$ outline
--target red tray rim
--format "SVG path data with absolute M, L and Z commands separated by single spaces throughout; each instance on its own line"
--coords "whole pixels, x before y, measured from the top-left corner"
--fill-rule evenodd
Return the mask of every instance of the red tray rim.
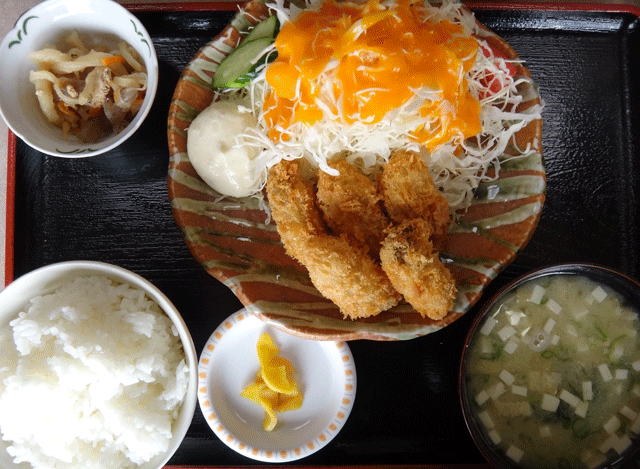
M 613 13 L 628 13 L 640 18 L 640 4 L 622 3 L 576 2 L 558 2 L 530 0 L 516 1 L 478 1 L 472 0 L 465 3 L 475 10 L 505 10 L 516 11 L 520 10 L 529 11 L 533 10 L 552 11 L 573 11 Z M 9 285 L 14 279 L 15 189 L 16 137 L 10 129 L 8 135 L 6 176 L 7 176 L 5 235 L 5 247 L 4 286 Z M 174 3 L 158 3 L 150 2 L 123 5 L 132 12 L 161 12 L 165 11 L 176 12 L 201 11 L 237 11 L 245 1 L 190 1 Z
M 524 10 L 605 12 L 618 13 L 629 13 L 640 18 L 640 5 L 620 3 L 583 3 L 577 2 L 559 3 L 543 1 L 521 1 L 511 2 L 471 1 L 466 3 L 473 9 L 488 10 L 509 10 L 513 11 Z M 8 285 L 14 280 L 15 193 L 16 175 L 16 147 L 17 139 L 14 133 L 9 129 L 7 144 L 7 165 L 6 169 L 7 185 L 6 198 L 4 287 Z M 235 11 L 245 2 L 227 1 L 205 2 L 195 1 L 179 3 L 142 3 L 123 5 L 132 12 L 158 12 L 169 11 L 173 12 L 192 11 Z M 401 466 L 405 468 L 414 467 L 424 469 L 456 468 L 469 467 L 468 465 L 446 465 Z M 205 469 L 210 466 L 170 465 L 166 468 L 177 469 Z M 476 464 L 471 467 L 478 469 L 484 469 L 492 466 L 486 464 Z M 373 468 L 378 466 L 357 466 L 361 469 Z M 311 465 L 306 469 L 314 469 Z
M 470 0 L 465 3 L 473 9 L 492 10 L 510 10 L 514 11 L 521 10 L 570 11 L 628 13 L 640 17 L 640 3 L 630 3 L 590 2 L 555 2 L 544 0 L 497 1 L 485 0 Z M 158 11 L 235 11 L 246 2 L 237 0 L 233 1 L 188 1 L 176 3 L 156 3 L 152 2 L 131 4 L 123 4 L 126 8 L 133 12 Z

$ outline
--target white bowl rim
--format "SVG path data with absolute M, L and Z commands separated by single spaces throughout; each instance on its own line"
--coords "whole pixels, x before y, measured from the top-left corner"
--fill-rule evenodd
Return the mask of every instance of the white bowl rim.
M 198 361 L 195 346 L 190 333 L 181 315 L 175 306 L 161 290 L 148 280 L 136 273 L 119 266 L 99 261 L 84 260 L 58 262 L 40 267 L 21 275 L 0 291 L 0 305 L 3 305 L 6 297 L 13 295 L 15 290 L 25 289 L 38 277 L 63 278 L 72 276 L 76 272 L 82 272 L 82 275 L 102 275 L 120 280 L 142 289 L 155 301 L 176 326 L 182 343 L 185 355 L 185 360 L 189 369 L 189 380 L 187 392 L 178 419 L 175 423 L 175 431 L 167 451 L 154 457 L 148 462 L 140 466 L 140 469 L 161 469 L 174 454 L 182 442 L 186 434 L 194 416 L 197 403 L 197 387 L 198 383 L 197 370 Z M 19 312 L 16 307 L 26 306 L 30 298 L 40 293 L 35 293 L 32 295 L 13 302 L 13 306 L 5 310 L 4 306 L 0 306 L 0 327 L 4 325 L 8 318 L 14 319 Z M 54 289 L 60 284 L 60 280 L 49 280 L 48 289 Z

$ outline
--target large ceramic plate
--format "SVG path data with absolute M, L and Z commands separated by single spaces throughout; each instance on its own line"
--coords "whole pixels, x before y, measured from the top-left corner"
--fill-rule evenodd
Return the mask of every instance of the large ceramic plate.
M 345 320 L 337 307 L 314 288 L 305 269 L 285 253 L 274 222 L 266 223 L 267 217 L 253 198 L 222 198 L 198 177 L 187 156 L 186 130 L 195 116 L 209 105 L 213 96 L 209 83 L 218 63 L 235 47 L 243 31 L 247 31 L 252 23 L 269 15 L 267 7 L 254 0 L 246 4 L 223 31 L 196 54 L 183 72 L 174 93 L 168 117 L 168 140 L 170 155 L 168 188 L 173 214 L 193 255 L 210 274 L 232 289 L 247 309 L 275 327 L 295 335 L 318 340 L 398 340 L 411 339 L 437 331 L 463 315 L 480 297 L 487 284 L 514 259 L 518 251 L 527 244 L 537 225 L 545 198 L 546 179 L 541 148 L 542 121 L 534 121 L 517 133 L 517 148 L 525 148 L 529 143 L 534 151 L 529 157 L 503 162 L 499 179 L 481 186 L 470 209 L 451 230 L 443 256 L 457 281 L 459 292 L 451 312 L 439 322 L 423 318 L 405 303 L 374 317 L 358 320 Z M 518 58 L 516 52 L 504 41 L 484 27 L 480 34 L 507 58 Z M 520 88 L 523 99 L 519 111 L 541 102 L 536 85 L 527 85 Z M 517 65 L 519 75 L 530 76 L 526 67 Z M 508 149 L 511 155 L 518 154 L 516 147 Z

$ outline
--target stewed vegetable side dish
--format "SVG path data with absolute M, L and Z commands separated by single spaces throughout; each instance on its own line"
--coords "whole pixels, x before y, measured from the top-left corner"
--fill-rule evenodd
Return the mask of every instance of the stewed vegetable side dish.
M 476 332 L 469 346 L 466 373 L 468 398 L 474 419 L 489 441 L 514 461 L 526 467 L 547 468 L 594 468 L 615 460 L 629 448 L 640 433 L 640 352 L 638 312 L 630 308 L 616 292 L 583 276 L 558 275 L 535 279 L 525 283 L 496 303 Z
M 147 74 L 144 62 L 132 46 L 121 40 L 114 50 L 105 44 L 91 47 L 80 36 L 77 31 L 72 31 L 65 39 L 67 51 L 62 51 L 53 45 L 31 53 L 28 58 L 37 65 L 37 70 L 30 71 L 29 80 L 35 85 L 35 92 L 41 109 L 48 120 L 62 129 L 63 138 L 67 140 L 73 134 L 83 143 L 95 143 L 121 131 L 131 122 L 142 105 L 147 87 Z

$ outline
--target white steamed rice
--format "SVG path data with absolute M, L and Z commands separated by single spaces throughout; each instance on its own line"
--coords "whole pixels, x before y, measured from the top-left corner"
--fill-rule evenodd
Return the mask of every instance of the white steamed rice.
M 104 277 L 91 276 L 78 278 L 49 294 L 34 298 L 26 311 L 10 323 L 12 331 L 3 331 L 0 335 L 3 350 L 0 356 L 0 430 L 3 439 L 9 442 L 8 452 L 16 462 L 29 462 L 34 468 L 130 468 L 145 462 L 167 449 L 172 435 L 172 425 L 176 420 L 187 390 L 188 370 L 178 332 L 161 308 L 140 289 L 124 284 L 118 284 Z

